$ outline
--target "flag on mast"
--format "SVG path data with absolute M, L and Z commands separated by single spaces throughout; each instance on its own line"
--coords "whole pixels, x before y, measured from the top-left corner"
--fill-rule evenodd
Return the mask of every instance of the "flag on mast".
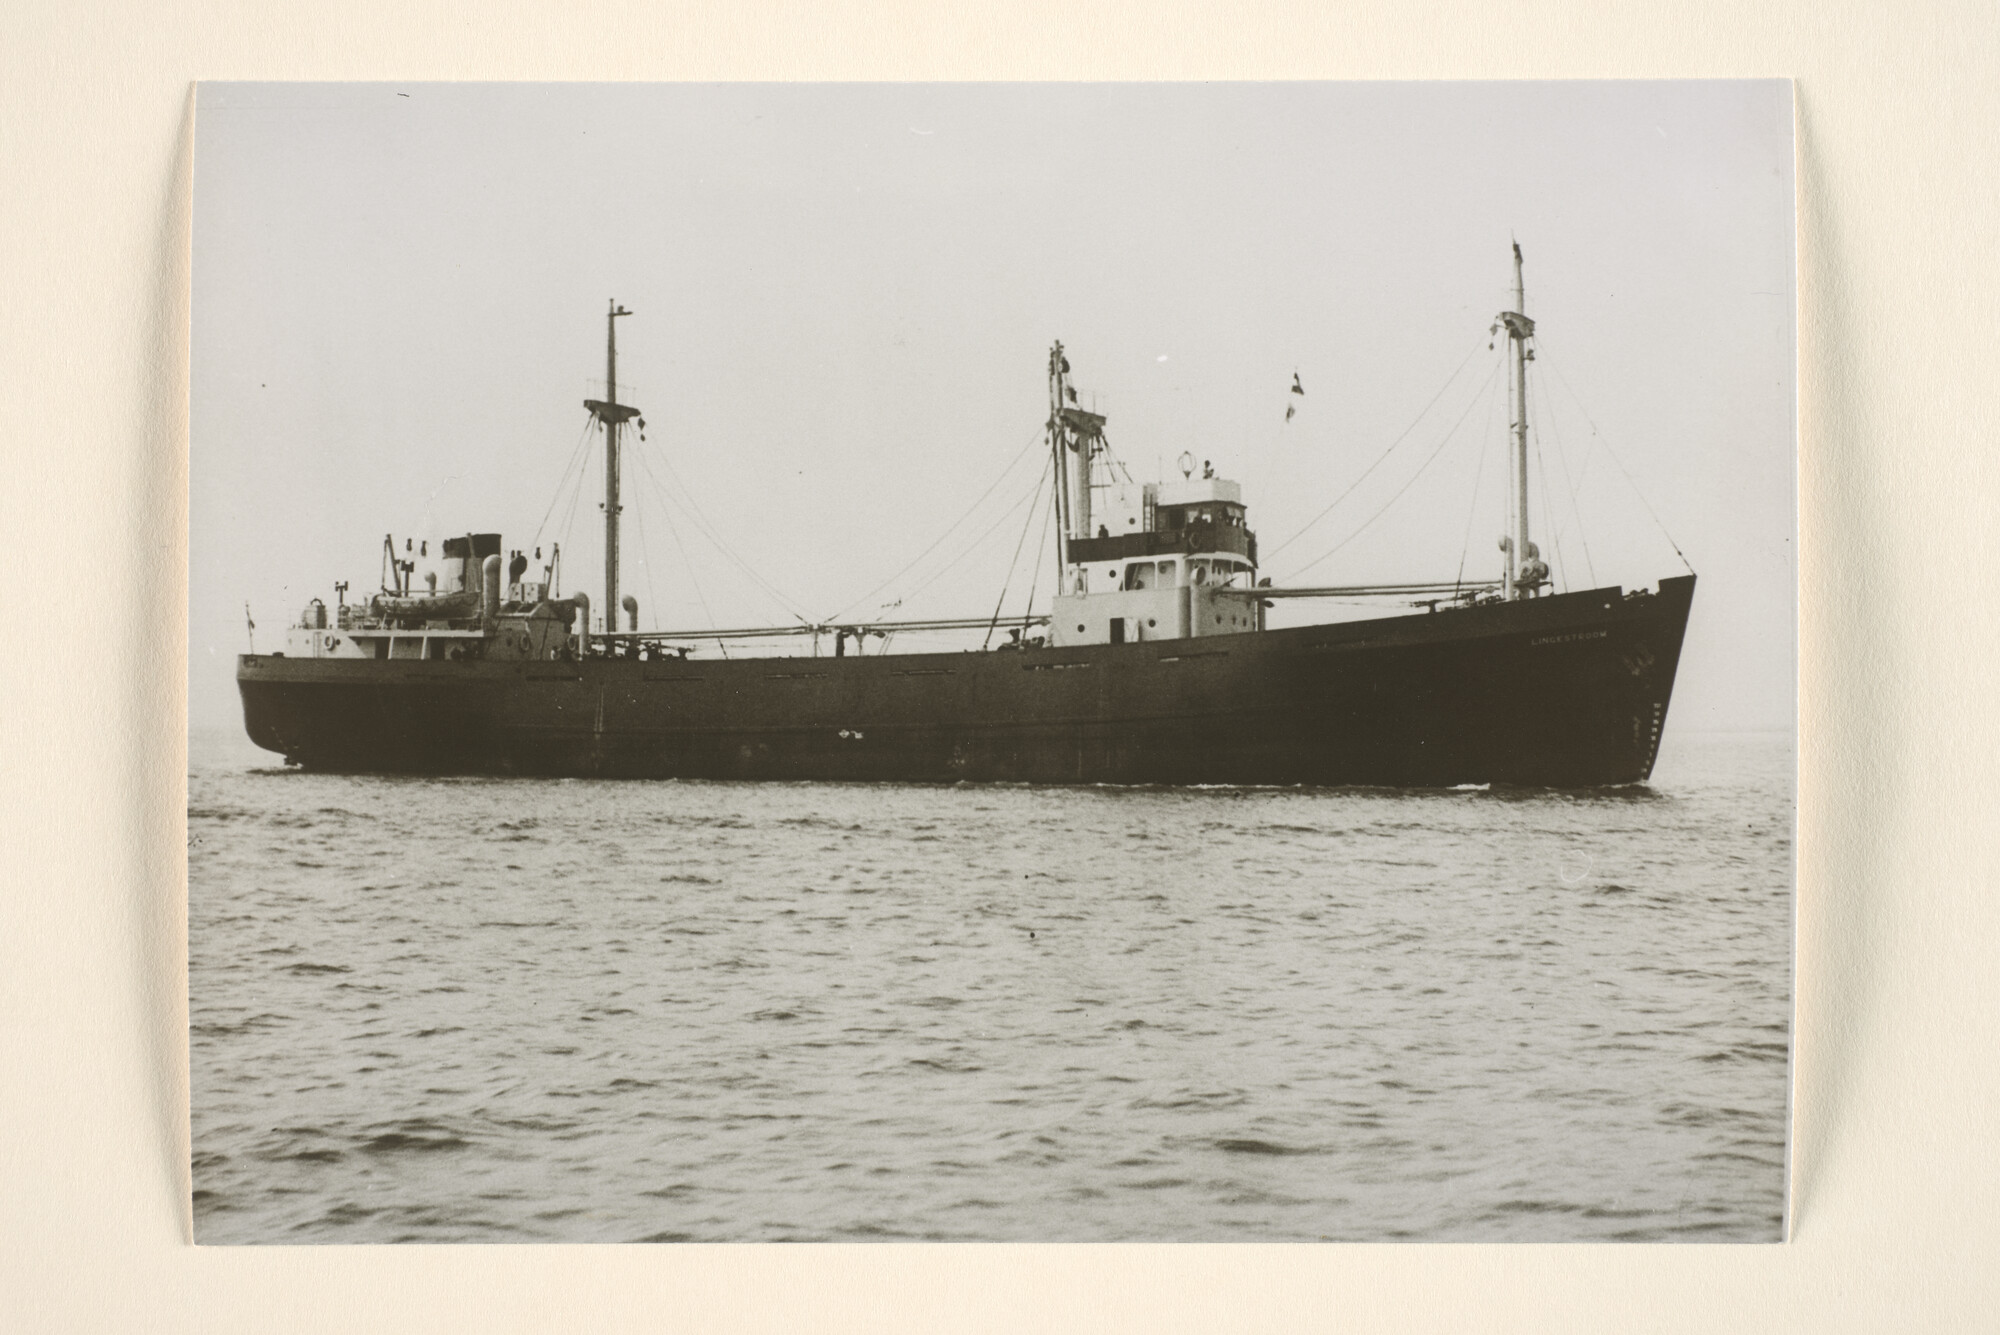
M 1303 396 L 1305 392 L 1301 383 L 1299 373 L 1295 370 L 1292 384 L 1290 388 L 1290 393 L 1297 396 Z M 1295 416 L 1297 403 L 1288 403 L 1285 419 L 1288 423 Z

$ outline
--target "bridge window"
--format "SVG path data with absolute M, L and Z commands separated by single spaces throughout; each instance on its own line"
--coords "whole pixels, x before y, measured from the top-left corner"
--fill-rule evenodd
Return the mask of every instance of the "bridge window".
M 1170 560 L 1158 562 L 1158 570 L 1159 574 L 1157 588 L 1172 588 L 1177 586 L 1177 562 Z

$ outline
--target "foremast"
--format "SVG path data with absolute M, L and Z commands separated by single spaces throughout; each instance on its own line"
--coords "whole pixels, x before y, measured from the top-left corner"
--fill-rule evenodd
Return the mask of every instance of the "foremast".
M 1509 502 L 1511 531 L 1500 538 L 1500 547 L 1505 556 L 1503 594 L 1509 601 L 1530 597 L 1548 580 L 1549 571 L 1530 535 L 1527 447 L 1528 429 L 1526 363 L 1534 358 L 1528 343 L 1535 331 L 1535 322 L 1526 315 L 1522 252 L 1516 241 L 1512 246 L 1514 270 L 1514 309 L 1500 313 L 1496 327 L 1506 328 L 1512 365 L 1509 386 L 1512 403 Z
M 609 304 L 607 318 L 607 396 L 605 400 L 586 400 L 584 404 L 606 433 L 604 516 L 605 531 L 604 631 L 615 634 L 618 609 L 620 485 L 620 428 L 626 422 L 639 417 L 639 409 L 618 402 L 617 383 L 615 319 L 632 314 L 613 299 Z M 590 628 L 587 624 L 582 629 L 583 641 L 588 642 Z M 636 608 L 631 611 L 636 624 Z

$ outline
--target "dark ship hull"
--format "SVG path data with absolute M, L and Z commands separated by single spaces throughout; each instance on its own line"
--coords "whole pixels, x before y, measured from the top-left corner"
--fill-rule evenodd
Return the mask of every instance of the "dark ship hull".
M 238 676 L 251 740 L 301 766 L 332 771 L 714 779 L 1157 784 L 1620 785 L 1650 776 L 1671 694 L 1695 580 L 1665 578 L 1654 595 L 1595 590 L 1382 619 L 1200 638 L 969 653 L 710 660 L 444 661 L 242 656 Z

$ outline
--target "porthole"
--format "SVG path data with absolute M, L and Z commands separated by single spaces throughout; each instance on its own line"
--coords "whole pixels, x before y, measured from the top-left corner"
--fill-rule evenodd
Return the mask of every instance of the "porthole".
M 1155 619 L 1148 618 L 1147 625 L 1150 628 L 1156 627 L 1157 623 Z
M 1082 624 L 1078 624 L 1076 629 L 1079 633 L 1083 633 L 1085 630 L 1085 626 Z

